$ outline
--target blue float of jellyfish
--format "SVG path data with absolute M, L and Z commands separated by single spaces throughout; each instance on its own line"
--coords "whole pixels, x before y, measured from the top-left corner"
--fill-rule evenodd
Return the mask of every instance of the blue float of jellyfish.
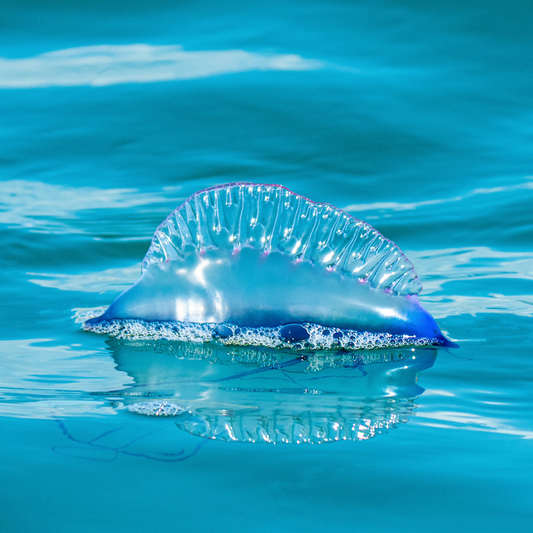
M 206 340 L 221 339 L 226 343 L 327 348 L 338 346 L 349 349 L 389 346 L 449 344 L 435 321 L 417 300 L 421 285 L 412 264 L 396 245 L 368 224 L 329 204 L 316 203 L 281 186 L 239 182 L 213 187 L 196 193 L 169 215 L 157 229 L 142 264 L 142 274 L 139 280 L 116 299 L 103 314 L 85 322 L 85 329 L 124 337 L 147 338 L 158 336 L 183 340 Z

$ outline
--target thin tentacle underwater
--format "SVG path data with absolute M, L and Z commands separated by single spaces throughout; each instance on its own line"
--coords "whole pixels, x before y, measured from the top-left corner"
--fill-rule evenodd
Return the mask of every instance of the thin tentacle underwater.
M 414 345 L 450 345 L 434 319 L 421 305 L 417 296 L 422 287 L 412 264 L 396 245 L 368 224 L 329 204 L 316 203 L 281 186 L 239 182 L 213 187 L 196 193 L 169 215 L 157 229 L 142 264 L 142 275 L 134 285 L 118 296 L 104 313 L 85 321 L 86 330 L 134 339 L 161 338 L 196 341 L 214 341 L 226 344 L 255 344 L 294 349 L 352 349 Z

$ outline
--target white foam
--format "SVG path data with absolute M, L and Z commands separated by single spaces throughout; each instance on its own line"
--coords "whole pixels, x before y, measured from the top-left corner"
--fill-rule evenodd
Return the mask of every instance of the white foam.
M 386 333 L 376 333 L 347 330 L 308 323 L 300 324 L 310 337 L 305 340 L 291 341 L 279 334 L 284 326 L 252 328 L 248 327 L 240 327 L 230 324 L 204 324 L 173 322 L 150 322 L 134 319 L 115 319 L 110 321 L 102 321 L 96 324 L 86 323 L 82 327 L 87 331 L 108 335 L 119 339 L 136 340 L 164 340 L 197 343 L 213 343 L 223 346 L 257 346 L 294 351 L 309 350 L 344 350 L 348 351 L 406 347 L 411 346 L 437 346 L 443 344 L 438 339 L 405 335 L 394 335 Z M 221 337 L 217 332 L 222 328 L 231 333 L 229 336 Z
M 140 402 L 128 406 L 128 410 L 131 412 L 148 416 L 176 416 L 182 414 L 185 410 L 180 406 L 176 404 L 168 402 Z

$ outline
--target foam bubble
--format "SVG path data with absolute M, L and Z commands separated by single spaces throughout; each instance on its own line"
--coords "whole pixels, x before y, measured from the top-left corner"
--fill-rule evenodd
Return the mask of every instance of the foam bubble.
M 151 322 L 135 319 L 114 319 L 109 321 L 102 321 L 95 324 L 85 323 L 82 327 L 87 331 L 108 335 L 119 339 L 136 340 L 163 340 L 197 343 L 213 343 L 223 346 L 256 346 L 293 351 L 326 350 L 340 350 L 347 351 L 405 347 L 410 346 L 438 346 L 443 344 L 439 339 L 406 335 L 395 335 L 387 333 L 376 333 L 326 327 L 317 324 L 305 323 L 298 325 L 307 335 L 299 334 L 300 339 L 286 338 L 287 326 L 269 327 L 241 327 L 231 324 L 206 324 L 171 322 Z
M 186 410 L 179 405 L 168 402 L 140 402 L 128 406 L 128 411 L 135 413 L 148 416 L 176 416 L 181 414 Z

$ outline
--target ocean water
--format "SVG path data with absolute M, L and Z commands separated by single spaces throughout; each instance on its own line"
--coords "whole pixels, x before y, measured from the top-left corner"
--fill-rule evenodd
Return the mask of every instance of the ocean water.
M 172 530 L 187 531 L 413 531 L 530 531 L 533 514 L 533 44 L 533 8 L 530 2 L 464 1 L 290 2 L 49 1 L 45 4 L 23 0 L 0 9 L 0 232 L 2 279 L 0 286 L 0 531 L 68 532 Z M 209 346 L 161 341 L 135 343 L 84 332 L 72 317 L 76 310 L 104 306 L 135 281 L 155 227 L 192 193 L 213 185 L 241 180 L 281 184 L 316 201 L 328 202 L 369 223 L 400 246 L 414 264 L 424 288 L 420 300 L 459 349 L 373 350 L 342 360 L 319 355 L 307 360 L 263 349 L 220 350 Z

